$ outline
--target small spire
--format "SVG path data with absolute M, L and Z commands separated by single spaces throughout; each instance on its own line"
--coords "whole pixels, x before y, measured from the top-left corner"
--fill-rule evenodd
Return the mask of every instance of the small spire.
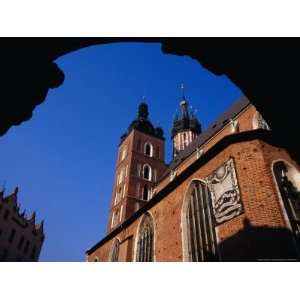
M 149 112 L 148 111 L 148 106 L 145 102 L 141 102 L 138 108 L 138 118 L 141 119 L 148 119 Z M 143 100 L 145 100 L 144 98 Z
M 42 233 L 43 233 L 44 221 L 43 219 L 39 225 L 38 223 L 35 227 L 37 231 L 38 230 Z
M 18 189 L 19 191 L 18 187 L 15 187 L 14 194 L 17 195 L 18 193 Z
M 30 219 L 30 221 L 34 224 L 35 224 L 36 214 L 35 210 L 32 214 L 32 215 Z
M 184 85 L 185 84 L 181 83 L 181 89 L 182 95 L 182 99 L 185 100 L 185 94 Z

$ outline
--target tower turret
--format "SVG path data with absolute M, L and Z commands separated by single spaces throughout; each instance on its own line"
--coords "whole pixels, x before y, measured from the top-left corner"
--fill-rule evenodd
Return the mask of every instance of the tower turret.
M 175 157 L 179 152 L 183 150 L 202 132 L 200 123 L 192 111 L 190 114 L 188 107 L 188 102 L 184 94 L 184 89 L 182 84 L 182 98 L 180 104 L 181 109 L 181 113 L 179 117 L 176 115 L 173 121 L 173 126 L 171 135 L 173 143 L 173 157 Z

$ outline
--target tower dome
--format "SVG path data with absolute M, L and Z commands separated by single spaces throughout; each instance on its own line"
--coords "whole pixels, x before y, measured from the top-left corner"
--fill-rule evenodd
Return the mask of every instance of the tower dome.
M 139 104 L 138 109 L 137 118 L 131 122 L 126 133 L 121 136 L 121 142 L 126 138 L 133 129 L 135 129 L 146 134 L 151 135 L 160 139 L 164 140 L 164 133 L 162 128 L 160 127 L 154 127 L 152 123 L 149 119 L 148 117 L 149 115 L 148 106 L 144 98 L 143 98 L 141 103 Z

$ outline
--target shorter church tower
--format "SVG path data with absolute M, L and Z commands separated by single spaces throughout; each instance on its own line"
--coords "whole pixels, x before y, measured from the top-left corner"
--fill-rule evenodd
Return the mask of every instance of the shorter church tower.
M 126 133 L 122 136 L 118 151 L 118 158 L 116 168 L 115 179 L 112 197 L 111 209 L 108 226 L 108 233 L 131 216 L 149 200 L 155 192 L 154 188 L 157 183 L 158 179 L 166 169 L 164 161 L 164 143 L 163 130 L 159 127 L 154 127 L 148 117 L 148 105 L 143 102 L 139 105 L 137 117 L 130 125 Z
M 198 120 L 193 113 L 189 113 L 188 107 L 188 103 L 185 97 L 183 87 L 182 85 L 182 99 L 180 103 L 181 109 L 181 113 L 179 117 L 176 115 L 173 122 L 172 134 L 173 148 L 173 158 L 181 151 L 185 149 L 202 131 L 201 129 L 201 125 Z

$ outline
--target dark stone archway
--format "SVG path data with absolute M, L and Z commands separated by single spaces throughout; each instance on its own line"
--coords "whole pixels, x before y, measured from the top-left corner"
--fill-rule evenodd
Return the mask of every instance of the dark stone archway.
M 225 75 L 236 85 L 240 88 L 243 92 L 259 110 L 275 132 L 275 136 L 285 144 L 295 160 L 300 161 L 298 134 L 300 126 L 297 121 L 299 113 L 298 106 L 299 90 L 298 75 L 300 68 L 300 63 L 298 39 L 275 38 L 277 39 L 263 38 L 255 39 L 249 38 L 114 38 L 2 38 L 0 50 L 1 64 L 0 74 L 1 82 L 1 90 L 0 135 L 4 135 L 10 127 L 30 119 L 33 111 L 36 106 L 44 101 L 50 88 L 57 88 L 63 83 L 64 74 L 53 61 L 61 56 L 84 47 L 104 43 L 137 41 L 142 42 L 161 42 L 163 53 L 190 56 L 210 71 L 217 75 Z

